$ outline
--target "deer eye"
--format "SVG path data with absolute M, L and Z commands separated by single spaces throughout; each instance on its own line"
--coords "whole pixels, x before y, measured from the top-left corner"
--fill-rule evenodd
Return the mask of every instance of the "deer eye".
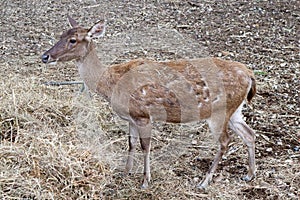
M 72 44 L 75 44 L 77 42 L 75 38 L 72 38 L 68 41 Z

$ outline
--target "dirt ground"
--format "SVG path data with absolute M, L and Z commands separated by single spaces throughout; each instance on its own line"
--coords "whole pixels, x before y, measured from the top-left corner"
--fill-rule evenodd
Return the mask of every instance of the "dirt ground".
M 231 1 L 185 0 L 137 1 L 95 0 L 31 1 L 5 0 L 0 2 L 0 70 L 1 80 L 0 103 L 0 199 L 300 199 L 300 149 L 300 101 L 299 97 L 300 85 L 299 47 L 300 35 L 300 2 L 296 0 L 264 1 Z M 100 19 L 106 18 L 107 30 L 105 37 L 97 41 L 97 50 L 104 63 L 109 64 L 118 63 L 139 57 L 160 60 L 214 56 L 237 61 L 244 63 L 255 72 L 257 83 L 257 94 L 251 104 L 244 111 L 247 123 L 256 131 L 256 147 L 257 171 L 256 179 L 247 183 L 240 179 L 247 171 L 247 151 L 241 140 L 235 137 L 230 145 L 230 149 L 221 162 L 210 186 L 203 192 L 196 188 L 197 183 L 203 178 L 218 147 L 208 132 L 206 124 L 200 123 L 177 125 L 157 123 L 154 130 L 151 160 L 152 176 L 151 187 L 146 190 L 139 189 L 142 177 L 142 160 L 140 154 L 136 160 L 134 174 L 128 177 L 122 176 L 127 148 L 127 125 L 112 112 L 110 106 L 99 96 L 85 92 L 81 93 L 79 85 L 61 86 L 47 86 L 42 83 L 53 81 L 69 81 L 80 80 L 73 62 L 49 66 L 43 65 L 40 59 L 41 54 L 55 43 L 63 31 L 69 28 L 66 18 L 69 14 L 87 28 Z

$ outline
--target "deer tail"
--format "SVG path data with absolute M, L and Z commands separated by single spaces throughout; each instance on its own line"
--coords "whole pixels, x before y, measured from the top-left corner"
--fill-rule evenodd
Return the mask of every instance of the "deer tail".
M 254 77 L 255 76 L 251 76 L 251 86 L 248 92 L 247 97 L 247 101 L 250 103 L 254 96 L 255 96 L 256 92 L 256 81 Z

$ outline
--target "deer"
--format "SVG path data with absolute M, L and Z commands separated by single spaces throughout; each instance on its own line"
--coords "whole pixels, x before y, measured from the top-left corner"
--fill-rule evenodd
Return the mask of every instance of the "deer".
M 214 57 L 160 61 L 142 58 L 132 60 L 122 63 L 109 66 L 103 65 L 97 55 L 94 40 L 104 36 L 106 25 L 105 20 L 100 20 L 90 28 L 84 28 L 68 15 L 68 20 L 71 28 L 63 33 L 58 42 L 41 56 L 42 63 L 53 64 L 60 62 L 75 61 L 81 78 L 89 90 L 98 94 L 109 102 L 114 112 L 122 119 L 129 123 L 129 147 L 125 169 L 125 174 L 131 174 L 132 170 L 137 143 L 140 142 L 144 161 L 142 188 L 149 188 L 151 176 L 150 171 L 150 155 L 151 133 L 154 122 L 179 123 L 186 123 L 204 120 L 208 123 L 210 131 L 219 143 L 219 148 L 203 180 L 196 186 L 201 189 L 206 189 L 212 180 L 218 164 L 226 151 L 233 135 L 228 131 L 228 127 L 242 139 L 248 150 L 248 174 L 241 179 L 248 182 L 255 177 L 255 132 L 248 126 L 243 118 L 242 109 L 244 104 L 252 100 L 256 92 L 256 83 L 253 71 L 247 68 L 244 64 L 237 62 Z

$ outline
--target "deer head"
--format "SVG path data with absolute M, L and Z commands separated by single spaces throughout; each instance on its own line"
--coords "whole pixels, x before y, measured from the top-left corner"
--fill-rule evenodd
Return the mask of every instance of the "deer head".
M 92 47 L 92 38 L 98 38 L 103 36 L 105 32 L 105 21 L 103 20 L 98 21 L 96 24 L 89 29 L 86 29 L 78 25 L 76 21 L 70 17 L 68 17 L 69 22 L 72 28 L 61 35 L 60 39 L 53 47 L 43 54 L 41 58 L 44 63 L 50 63 L 54 64 L 57 62 L 62 61 L 79 60 L 85 57 L 88 53 Z

